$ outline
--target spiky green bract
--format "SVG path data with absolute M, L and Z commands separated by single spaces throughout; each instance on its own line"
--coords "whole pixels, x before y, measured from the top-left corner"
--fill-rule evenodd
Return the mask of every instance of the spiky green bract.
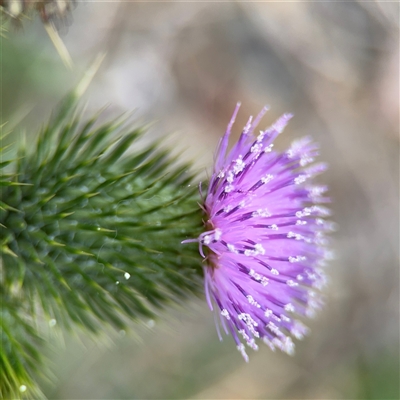
M 77 324 L 96 333 L 105 321 L 118 329 L 123 328 L 128 320 L 144 317 L 153 319 L 156 311 L 172 301 L 176 302 L 202 289 L 201 267 L 197 248 L 181 245 L 181 240 L 197 236 L 202 228 L 197 187 L 188 166 L 171 160 L 168 152 L 160 149 L 160 143 L 144 146 L 137 141 L 143 133 L 141 129 L 125 130 L 122 121 L 115 121 L 96 127 L 96 117 L 82 124 L 76 109 L 76 97 L 70 95 L 49 124 L 40 132 L 36 144 L 29 149 L 22 149 L 16 159 L 7 166 L 10 172 L 5 174 L 6 162 L 2 164 L 0 221 L 2 231 L 0 245 L 1 259 L 2 343 L 0 388 L 2 397 L 18 398 L 20 385 L 33 386 L 33 374 L 41 369 L 38 345 L 41 340 L 35 325 L 39 319 L 67 327 Z

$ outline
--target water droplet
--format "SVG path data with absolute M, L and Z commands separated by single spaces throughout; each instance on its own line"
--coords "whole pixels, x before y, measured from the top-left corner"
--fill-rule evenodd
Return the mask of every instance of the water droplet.
M 54 327 L 57 323 L 56 319 L 50 319 L 49 321 L 49 325 L 50 327 Z
M 153 328 L 155 325 L 155 321 L 151 319 L 147 321 L 147 325 L 149 328 Z

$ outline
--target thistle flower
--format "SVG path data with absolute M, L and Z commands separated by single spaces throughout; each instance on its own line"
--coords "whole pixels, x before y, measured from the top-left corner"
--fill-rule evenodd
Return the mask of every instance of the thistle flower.
M 21 22 L 24 17 L 28 17 L 35 12 L 39 15 L 43 23 L 51 22 L 57 24 L 66 19 L 75 5 L 75 0 L 4 0 L 0 0 L 0 10 L 3 16 L 11 18 L 15 22 Z
M 75 0 L 0 0 L 1 29 L 6 30 L 3 24 L 6 20 L 11 20 L 12 24 L 21 27 L 24 19 L 30 19 L 36 15 L 39 16 L 48 35 L 64 63 L 68 68 L 72 68 L 72 60 L 67 49 L 59 35 L 58 31 L 61 27 L 65 27 L 69 25 L 73 8 L 75 7 Z
M 326 279 L 321 269 L 328 255 L 325 234 L 333 225 L 322 218 L 329 215 L 329 210 L 318 204 L 328 202 L 325 196 L 326 186 L 312 185 L 312 179 L 327 168 L 323 163 L 311 164 L 318 153 L 316 144 L 308 137 L 295 141 L 287 152 L 281 153 L 272 151 L 274 139 L 281 133 L 292 115 L 286 113 L 268 129 L 261 131 L 256 138 L 253 133 L 266 111 L 266 106 L 254 120 L 250 117 L 238 141 L 226 157 L 228 141 L 240 104 L 238 104 L 217 150 L 214 168 L 203 207 L 206 215 L 206 231 L 192 241 L 198 241 L 201 255 L 205 258 L 205 293 L 210 308 L 217 306 L 222 326 L 226 333 L 230 332 L 245 360 L 249 361 L 241 337 L 251 349 L 258 350 L 256 339 L 261 339 L 273 350 L 277 348 L 292 355 L 295 347 L 289 334 L 300 340 L 307 332 L 307 328 L 299 321 L 294 319 L 293 315 L 312 317 L 322 304 L 318 290 L 324 286 Z M 209 251 L 203 252 L 204 245 Z M 218 336 L 221 337 L 217 323 Z

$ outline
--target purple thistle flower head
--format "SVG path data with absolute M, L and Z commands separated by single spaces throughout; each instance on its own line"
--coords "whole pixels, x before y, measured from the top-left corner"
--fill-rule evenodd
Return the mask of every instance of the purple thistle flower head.
M 254 350 L 258 350 L 257 339 L 263 340 L 273 351 L 276 347 L 292 355 L 294 346 L 291 336 L 300 339 L 307 333 L 307 328 L 299 321 L 295 319 L 296 315 L 312 317 L 322 304 L 319 291 L 327 281 L 321 268 L 329 254 L 325 234 L 333 225 L 323 219 L 330 211 L 320 204 L 330 201 L 324 195 L 327 187 L 311 184 L 314 176 L 324 171 L 327 165 L 321 163 L 313 164 L 318 152 L 317 145 L 308 137 L 295 141 L 285 153 L 273 152 L 273 141 L 283 130 L 292 115 L 284 114 L 269 128 L 255 136 L 254 131 L 267 110 L 266 106 L 254 120 L 250 117 L 239 139 L 226 156 L 231 129 L 239 109 L 238 104 L 217 150 L 214 168 L 203 207 L 206 214 L 206 231 L 198 237 L 200 252 L 205 259 L 205 291 L 210 310 L 217 308 L 220 322 L 226 333 L 231 333 L 244 359 L 248 361 L 244 343 Z M 208 249 L 205 256 L 203 250 L 205 245 Z M 217 328 L 220 339 L 219 323 Z

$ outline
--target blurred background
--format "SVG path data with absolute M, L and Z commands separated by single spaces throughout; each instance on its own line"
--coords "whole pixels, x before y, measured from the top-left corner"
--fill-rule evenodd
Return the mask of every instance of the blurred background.
M 340 228 L 332 240 L 336 258 L 329 266 L 330 283 L 326 295 L 326 309 L 309 324 L 312 334 L 298 345 L 295 357 L 271 352 L 266 346 L 250 356 L 250 363 L 245 365 L 230 336 L 220 343 L 215 330 L 213 317 L 202 298 L 163 313 L 157 321 L 148 321 L 125 332 L 110 332 L 105 344 L 96 344 L 81 333 L 55 340 L 49 352 L 52 359 L 55 385 L 43 382 L 44 393 L 51 399 L 375 399 L 399 399 L 399 3 L 374 1 L 326 2 L 76 2 L 72 10 L 57 26 L 74 64 L 72 70 L 65 67 L 37 17 L 24 21 L 22 29 L 9 28 L 1 42 L 2 120 L 31 135 L 47 119 L 53 107 L 80 79 L 87 68 L 99 53 L 106 52 L 106 57 L 85 97 L 89 113 L 107 105 L 105 117 L 136 109 L 134 119 L 156 122 L 149 135 L 158 137 L 169 135 L 169 146 L 191 160 L 205 179 L 211 168 L 214 150 L 238 100 L 243 104 L 233 132 L 238 135 L 249 115 L 257 113 L 265 103 L 272 108 L 262 122 L 265 128 L 284 112 L 293 112 L 295 117 L 276 144 L 282 150 L 295 138 L 311 134 L 321 145 L 322 158 L 331 166 L 321 179 L 329 184 L 334 217 Z

